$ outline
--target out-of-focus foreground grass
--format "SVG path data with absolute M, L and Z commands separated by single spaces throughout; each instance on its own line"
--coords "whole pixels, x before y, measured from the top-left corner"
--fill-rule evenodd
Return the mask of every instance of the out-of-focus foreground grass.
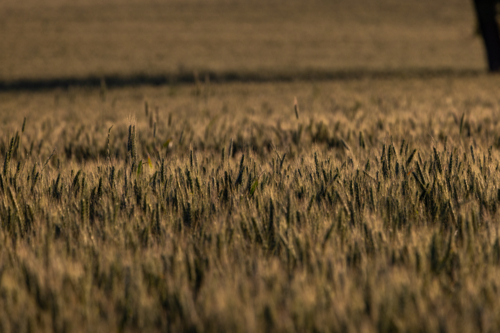
M 319 83 L 205 85 L 114 90 L 65 90 L 40 93 L 1 93 L 0 182 L 0 332 L 203 331 L 207 332 L 354 331 L 494 332 L 500 328 L 500 241 L 498 233 L 500 139 L 498 77 L 479 77 L 466 79 L 446 78 L 427 80 L 371 80 Z M 297 116 L 294 111 L 294 96 L 298 101 Z

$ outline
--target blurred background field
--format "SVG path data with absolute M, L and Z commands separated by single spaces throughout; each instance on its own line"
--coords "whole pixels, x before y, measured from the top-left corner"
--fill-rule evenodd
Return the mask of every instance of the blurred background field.
M 0 1 L 0 82 L 60 78 L 79 78 L 107 76 L 159 75 L 174 76 L 178 74 L 208 71 L 221 74 L 232 73 L 271 76 L 303 74 L 308 72 L 331 73 L 343 71 L 466 70 L 478 71 L 485 68 L 480 38 L 474 34 L 475 24 L 471 0 L 431 1 L 364 0 L 358 1 L 287 1 L 185 0 L 181 1 L 127 0 L 89 1 L 47 0 Z

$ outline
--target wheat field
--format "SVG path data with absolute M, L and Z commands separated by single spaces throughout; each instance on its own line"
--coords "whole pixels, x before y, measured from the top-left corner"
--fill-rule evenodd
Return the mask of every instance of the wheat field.
M 0 332 L 500 332 L 500 96 L 500 76 L 484 74 L 485 62 L 470 0 L 404 2 L 393 0 L 328 1 L 142 0 L 27 0 L 0 2 L 0 276 Z
M 500 189 L 499 76 L 461 77 L 252 84 L 209 84 L 113 89 L 76 88 L 46 92 L 1 93 L 0 120 L 2 125 L 0 151 L 3 160 L 0 185 L 0 332 L 131 332 L 135 331 L 260 332 L 264 331 L 373 332 L 419 331 L 432 332 L 493 332 L 499 330 L 499 304 L 500 242 L 498 232 Z

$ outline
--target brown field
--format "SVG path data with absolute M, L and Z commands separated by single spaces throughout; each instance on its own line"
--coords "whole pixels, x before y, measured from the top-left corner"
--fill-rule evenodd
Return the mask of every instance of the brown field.
M 222 1 L 116 2 L 52 0 L 43 4 L 30 0 L 0 4 L 0 65 L 0 83 L 73 78 L 173 74 L 205 71 L 267 77 L 271 82 L 215 82 L 201 77 L 192 84 L 144 85 L 118 88 L 73 86 L 41 90 L 0 90 L 0 332 L 496 332 L 500 330 L 500 96 L 500 76 L 481 74 L 484 64 L 480 40 L 473 35 L 474 23 L 469 2 L 455 0 L 445 7 L 430 1 L 404 3 L 396 1 L 362 2 L 256 2 Z M 368 73 L 335 80 L 271 81 L 284 75 L 291 79 L 310 72 L 331 73 Z
M 158 1 L 150 0 L 90 0 L 84 1 L 46 0 L 0 1 L 0 80 L 119 75 L 173 75 L 183 72 L 203 71 L 272 74 L 314 71 L 333 72 L 341 70 L 394 70 L 451 68 L 456 70 L 485 68 L 479 37 L 474 36 L 475 25 L 471 2 L 467 0 L 424 1 L 371 0 L 355 1 L 293 1 L 179 0 Z
M 500 250 L 498 228 L 500 139 L 498 77 L 368 80 L 316 83 L 246 84 L 150 87 L 110 90 L 75 89 L 38 93 L 1 93 L 2 156 L 10 156 L 1 176 L 0 283 L 0 328 L 4 331 L 247 331 L 496 331 L 499 327 Z M 294 114 L 293 97 L 299 98 L 299 119 Z M 22 133 L 23 116 L 28 118 Z

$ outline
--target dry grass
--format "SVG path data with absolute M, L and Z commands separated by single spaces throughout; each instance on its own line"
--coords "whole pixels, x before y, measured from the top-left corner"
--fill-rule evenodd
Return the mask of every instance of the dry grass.
M 498 223 L 500 140 L 498 77 L 480 77 L 472 79 L 390 80 L 322 83 L 208 85 L 114 90 L 74 90 L 39 93 L 2 94 L 0 153 L 4 158 L 0 186 L 0 332 L 49 331 L 247 331 L 360 331 L 491 332 L 499 330 L 500 246 Z M 294 113 L 294 96 L 298 96 L 299 118 Z

